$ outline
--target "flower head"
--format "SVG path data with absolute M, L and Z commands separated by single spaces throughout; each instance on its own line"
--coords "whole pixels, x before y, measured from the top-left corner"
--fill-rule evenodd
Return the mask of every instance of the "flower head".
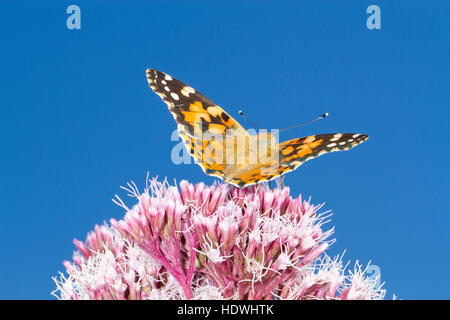
M 348 276 L 344 276 L 342 262 L 323 257 L 324 252 L 333 241 L 330 237 L 333 231 L 321 229 L 329 215 L 319 213 L 321 206 L 314 206 L 300 197 L 294 198 L 289 195 L 289 188 L 270 189 L 267 184 L 241 189 L 222 184 L 206 186 L 202 183 L 194 185 L 182 180 L 178 188 L 150 179 L 144 192 L 140 193 L 134 183 L 129 183 L 126 189 L 138 201 L 130 210 L 118 196 L 114 201 L 127 211 L 122 220 L 111 219 L 111 226 L 96 226 L 93 232 L 89 233 L 85 243 L 74 239 L 78 252 L 74 255 L 73 262 L 64 262 L 69 277 L 62 276 L 56 280 L 58 297 L 62 299 L 362 299 L 384 298 L 384 291 L 380 291 L 359 266 Z

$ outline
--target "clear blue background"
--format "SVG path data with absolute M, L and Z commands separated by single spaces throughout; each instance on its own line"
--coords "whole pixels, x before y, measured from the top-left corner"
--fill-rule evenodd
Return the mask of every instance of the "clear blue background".
M 388 298 L 395 294 L 402 299 L 449 298 L 449 174 L 450 36 L 450 1 L 275 1 L 198 1 L 132 1 L 75 1 L 81 8 L 82 30 L 66 29 L 66 9 L 73 1 L 3 1 L 0 10 L 1 118 L 0 189 L 0 299 L 50 299 L 54 285 L 50 277 L 63 269 L 62 260 L 71 258 L 73 238 L 82 239 L 98 223 L 123 216 L 123 211 L 109 200 L 116 193 L 125 196 L 118 187 L 133 179 L 142 188 L 147 173 L 170 179 L 212 182 L 196 165 L 174 165 L 170 160 L 171 149 L 176 143 L 169 140 L 175 124 L 166 107 L 147 85 L 145 70 L 149 67 L 160 69 L 186 82 L 206 95 L 236 117 L 242 108 L 253 121 L 266 128 L 281 128 L 307 121 L 324 112 L 332 114 L 327 120 L 283 133 L 281 140 L 317 133 L 358 132 L 370 134 L 369 140 L 351 151 L 331 154 L 307 163 L 285 178 L 293 195 L 311 196 L 313 203 L 326 202 L 326 208 L 335 212 L 328 227 L 335 226 L 336 242 L 328 252 L 333 256 L 347 249 L 344 260 L 372 262 L 380 267 Z M 381 6 L 382 30 L 368 30 L 366 9 L 371 3 Z

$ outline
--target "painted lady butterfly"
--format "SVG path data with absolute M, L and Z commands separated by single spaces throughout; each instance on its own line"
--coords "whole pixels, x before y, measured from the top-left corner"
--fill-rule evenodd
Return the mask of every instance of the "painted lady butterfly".
M 226 182 L 241 188 L 264 181 L 269 181 L 286 173 L 294 170 L 306 161 L 330 152 L 348 150 L 368 139 L 368 135 L 349 133 L 323 134 L 293 139 L 278 144 L 275 138 L 267 133 L 251 135 L 234 119 L 212 101 L 189 86 L 162 72 L 152 69 L 147 69 L 147 78 L 150 86 L 157 95 L 166 103 L 178 126 L 178 133 L 192 156 L 206 174 L 218 177 Z

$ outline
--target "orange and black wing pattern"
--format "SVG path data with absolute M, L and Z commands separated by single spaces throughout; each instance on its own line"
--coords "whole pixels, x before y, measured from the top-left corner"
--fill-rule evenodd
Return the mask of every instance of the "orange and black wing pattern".
M 218 177 L 224 179 L 225 164 L 223 158 L 225 141 L 228 130 L 232 129 L 236 133 L 240 135 L 248 135 L 244 128 L 221 108 L 206 97 L 191 87 L 167 74 L 154 69 L 148 69 L 146 73 L 149 85 L 153 90 L 167 105 L 177 124 L 178 132 L 190 154 L 206 174 Z
M 163 72 L 152 69 L 148 69 L 146 73 L 149 85 L 156 94 L 167 104 L 169 109 L 178 125 L 182 127 L 183 131 L 188 135 L 192 137 L 208 132 L 212 134 L 221 134 L 225 135 L 227 129 L 233 129 L 246 134 L 245 129 L 234 119 L 221 108 L 206 97 L 191 87 Z
M 279 161 L 273 160 L 267 163 L 259 164 L 240 174 L 231 178 L 228 182 L 241 188 L 262 182 L 272 180 L 298 168 L 302 164 L 307 161 L 326 153 L 337 151 L 343 151 L 348 150 L 361 143 L 367 140 L 368 136 L 364 134 L 346 133 L 338 133 L 334 134 L 326 134 L 316 135 L 294 139 L 283 142 L 278 145 L 279 149 Z
M 233 135 L 246 139 L 250 137 L 246 130 L 234 119 L 221 108 L 198 91 L 165 73 L 152 69 L 147 69 L 147 75 L 148 83 L 153 90 L 167 105 L 177 124 L 178 133 L 186 146 L 190 154 L 201 167 L 206 174 L 215 176 L 239 187 L 244 187 L 264 181 L 269 181 L 286 173 L 294 170 L 304 162 L 330 152 L 348 150 L 368 139 L 368 135 L 351 133 L 322 134 L 289 140 L 279 144 L 277 157 L 270 157 L 261 163 L 249 164 L 241 168 L 225 163 L 225 147 L 236 149 L 237 145 L 230 145 L 227 136 L 232 128 Z M 245 152 L 236 153 L 239 157 L 244 156 Z
M 348 150 L 365 141 L 368 139 L 368 135 L 353 133 L 337 133 L 333 134 L 322 134 L 288 140 L 279 144 L 279 161 L 281 166 L 290 167 L 294 169 L 306 161 L 317 157 L 323 154 L 338 151 L 343 151 Z

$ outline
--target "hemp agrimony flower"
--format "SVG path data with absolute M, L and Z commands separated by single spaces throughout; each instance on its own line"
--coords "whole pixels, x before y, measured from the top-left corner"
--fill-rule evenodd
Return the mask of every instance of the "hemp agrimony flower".
M 97 226 L 88 235 L 85 243 L 74 239 L 77 250 L 72 262 L 64 261 L 67 274 L 54 279 L 57 287 L 53 294 L 62 299 L 383 299 L 385 292 L 377 285 L 378 281 L 367 276 L 361 266 L 357 263 L 354 270 L 346 274 L 341 259 L 331 259 L 324 252 L 334 240 L 330 239 L 333 229 L 324 231 L 323 226 L 329 216 L 328 212 L 318 213 L 322 206 L 314 206 L 300 197 L 291 198 L 288 187 L 271 189 L 266 184 L 241 189 L 224 184 L 214 184 L 208 187 L 202 183 L 195 185 L 181 180 L 179 188 L 150 179 L 144 192 L 140 193 L 134 183 L 129 183 L 126 190 L 138 201 L 130 210 L 118 196 L 114 201 L 127 211 L 122 220 L 111 219 L 110 225 Z

